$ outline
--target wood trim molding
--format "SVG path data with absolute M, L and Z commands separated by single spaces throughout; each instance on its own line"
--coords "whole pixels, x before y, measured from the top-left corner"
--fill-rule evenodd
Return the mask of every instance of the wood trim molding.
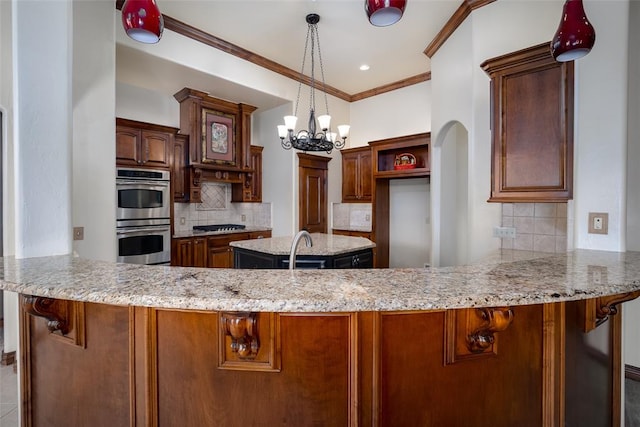
M 0 365 L 4 366 L 8 366 L 14 364 L 16 361 L 16 353 L 15 351 L 7 352 L 2 351 L 0 355 Z
M 231 43 L 167 15 L 163 14 L 165 28 L 181 35 L 252 63 L 306 85 L 311 85 L 311 78 L 276 62 Z M 426 81 L 431 80 L 431 73 L 427 72 L 352 95 L 329 85 L 325 85 L 326 93 L 348 102 L 353 102 Z M 124 0 L 116 0 L 116 9 L 121 10 Z M 466 0 L 473 2 L 478 0 Z
M 474 10 L 489 4 L 497 0 L 464 0 L 445 25 L 427 47 L 424 51 L 425 55 L 430 58 L 434 55 L 445 42 Z
M 580 306 L 581 313 L 580 313 L 583 331 L 586 333 L 596 328 L 608 320 L 612 316 L 616 315 L 619 310 L 618 305 L 620 304 L 640 297 L 640 291 L 635 291 L 627 293 L 605 296 L 581 301 Z
M 431 71 L 424 73 L 401 80 L 352 95 L 350 97 L 349 101 L 353 102 L 385 93 L 427 81 L 431 80 Z
M 632 365 L 626 364 L 625 367 L 625 378 L 636 381 L 640 381 L 640 367 L 637 367 Z
M 564 404 L 565 388 L 565 345 L 566 341 L 565 316 L 565 304 L 560 302 L 555 304 L 544 304 L 542 308 L 543 312 L 543 319 L 542 326 L 543 330 L 542 377 L 542 426 L 563 426 L 565 422 L 565 408 Z
M 299 167 L 311 168 L 316 169 L 328 170 L 328 163 L 333 158 L 326 156 L 312 155 L 304 153 L 297 153 L 299 160 Z

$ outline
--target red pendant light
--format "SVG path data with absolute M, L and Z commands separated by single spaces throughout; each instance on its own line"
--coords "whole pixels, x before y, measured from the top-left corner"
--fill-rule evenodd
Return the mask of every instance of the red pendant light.
M 161 38 L 164 26 L 163 18 L 155 0 L 126 0 L 122 8 L 122 20 L 123 26 L 128 36 L 137 41 L 144 43 L 157 43 Z
M 551 52 L 554 58 L 560 62 L 572 61 L 582 57 L 589 53 L 594 45 L 596 36 L 595 31 L 593 27 L 587 18 L 584 10 L 582 0 L 567 0 L 564 5 L 562 18 L 556 33 L 551 43 Z
M 370 22 L 372 25 L 382 27 L 392 25 L 401 19 L 406 6 L 406 0 L 365 0 L 365 10 Z

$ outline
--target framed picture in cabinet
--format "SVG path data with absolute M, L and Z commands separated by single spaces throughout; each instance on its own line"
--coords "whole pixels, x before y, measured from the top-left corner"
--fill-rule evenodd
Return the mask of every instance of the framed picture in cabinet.
M 235 135 L 235 116 L 226 114 L 208 109 L 202 108 L 202 162 L 207 163 L 217 163 L 222 164 L 235 165 L 234 141 Z

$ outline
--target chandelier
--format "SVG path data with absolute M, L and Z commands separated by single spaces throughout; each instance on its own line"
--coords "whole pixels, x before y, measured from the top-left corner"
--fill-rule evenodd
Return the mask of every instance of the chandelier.
M 334 148 L 339 149 L 344 148 L 349 132 L 349 125 L 343 125 L 337 126 L 340 139 L 336 133 L 331 131 L 331 118 L 328 111 L 328 105 L 322 60 L 317 25 L 320 19 L 319 14 L 307 14 L 306 19 L 308 28 L 300 75 L 304 77 L 304 71 L 307 51 L 310 43 L 311 75 L 309 106 L 309 114 L 308 129 L 295 132 L 300 95 L 302 84 L 302 78 L 299 84 L 294 115 L 284 117 L 285 124 L 277 126 L 282 147 L 288 150 L 292 148 L 304 151 L 325 151 L 330 154 Z M 315 93 L 317 83 L 315 77 L 315 62 L 316 44 L 317 46 L 317 55 L 320 68 L 322 84 L 322 92 L 324 92 L 325 114 L 316 117 L 320 129 L 317 133 L 316 120 Z

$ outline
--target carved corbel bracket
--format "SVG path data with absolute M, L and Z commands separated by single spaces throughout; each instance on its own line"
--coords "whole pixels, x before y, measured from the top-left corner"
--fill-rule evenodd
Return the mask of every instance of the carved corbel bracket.
M 47 327 L 50 332 L 60 331 L 63 335 L 67 335 L 69 332 L 69 325 L 66 319 L 67 317 L 67 301 L 29 295 L 24 297 L 23 304 L 24 311 L 33 316 L 46 318 L 47 322 Z
M 452 364 L 467 359 L 473 359 L 481 357 L 490 357 L 497 354 L 497 333 L 506 330 L 512 322 L 514 315 L 512 309 L 508 307 L 500 307 L 496 308 L 474 308 L 451 310 L 447 310 L 445 316 L 445 364 Z
M 588 332 L 596 328 L 607 321 L 611 315 L 616 315 L 618 312 L 618 305 L 620 304 L 640 297 L 640 290 L 631 292 L 619 294 L 600 297 L 582 301 L 581 306 L 581 317 L 583 317 L 583 328 L 584 332 Z
M 224 335 L 232 337 L 230 347 L 232 352 L 237 354 L 242 359 L 253 359 L 257 356 L 259 348 L 257 313 L 245 312 L 238 313 L 222 313 L 221 318 L 221 326 Z
M 192 184 L 197 187 L 200 187 L 202 176 L 202 170 L 198 168 L 194 168 L 193 170 L 192 177 Z
M 480 309 L 476 309 L 476 314 L 483 320 L 483 324 L 468 335 L 466 340 L 468 349 L 474 353 L 481 353 L 487 350 L 494 344 L 495 338 L 494 334 L 506 330 L 513 320 L 513 311 L 509 308 L 484 308 Z

